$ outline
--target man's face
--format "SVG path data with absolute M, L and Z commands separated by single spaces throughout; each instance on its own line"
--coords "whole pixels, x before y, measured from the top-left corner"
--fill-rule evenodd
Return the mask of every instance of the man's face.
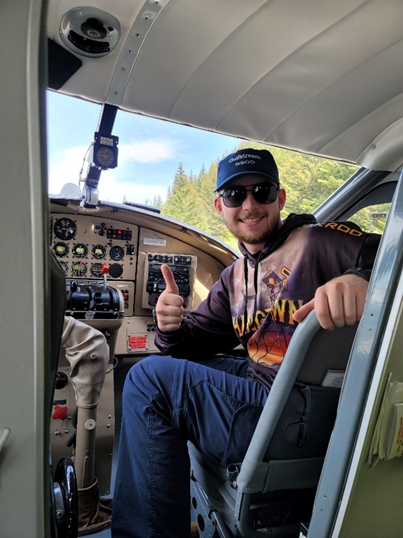
M 284 207 L 286 196 L 284 189 L 279 189 L 277 198 L 273 203 L 267 204 L 260 204 L 254 198 L 251 192 L 247 191 L 247 197 L 241 206 L 234 208 L 225 207 L 222 197 L 215 197 L 214 204 L 216 209 L 233 235 L 244 244 L 247 249 L 253 254 L 261 250 L 271 234 L 281 226 L 280 211 Z M 246 174 L 237 177 L 224 186 L 227 188 L 237 186 L 249 187 L 263 182 L 272 183 L 268 178 L 254 174 Z

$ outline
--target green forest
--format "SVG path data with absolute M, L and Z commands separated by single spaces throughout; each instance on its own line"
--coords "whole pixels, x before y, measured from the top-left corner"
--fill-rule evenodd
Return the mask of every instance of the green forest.
M 354 173 L 356 167 L 346 164 L 278 148 L 270 148 L 278 166 L 281 186 L 285 188 L 287 193 L 287 202 L 282 214 L 283 219 L 291 212 L 310 213 L 317 207 Z M 210 164 L 208 169 L 202 168 L 196 176 L 192 171 L 187 172 L 180 163 L 164 202 L 159 196 L 151 200 L 146 200 L 146 204 L 159 208 L 162 214 L 194 226 L 220 239 L 234 248 L 237 248 L 237 240 L 229 233 L 220 217 L 214 209 L 213 202 L 218 162 L 223 156 L 218 156 L 216 161 Z M 267 147 L 256 143 L 243 142 L 232 151 L 245 148 L 267 149 Z M 365 214 L 353 219 L 362 226 L 363 222 L 368 222 L 369 210 Z M 373 223 L 371 231 L 379 231 L 377 224 L 382 227 L 382 223 Z

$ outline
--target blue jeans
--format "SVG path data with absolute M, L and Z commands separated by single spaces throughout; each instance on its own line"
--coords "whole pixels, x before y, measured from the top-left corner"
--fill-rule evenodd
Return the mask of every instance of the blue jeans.
M 132 367 L 126 378 L 123 394 L 123 413 L 113 506 L 112 533 L 113 538 L 188 538 L 190 534 L 190 474 L 187 441 L 191 441 L 201 452 L 215 463 L 222 466 L 242 460 L 267 397 L 267 392 L 260 383 L 246 379 L 247 360 L 228 357 L 214 357 L 203 364 L 175 358 L 155 355 L 141 361 Z

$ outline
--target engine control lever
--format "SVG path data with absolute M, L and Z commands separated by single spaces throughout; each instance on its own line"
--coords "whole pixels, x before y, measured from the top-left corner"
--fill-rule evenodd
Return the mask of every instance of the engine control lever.
M 108 284 L 107 279 L 107 275 L 109 272 L 109 265 L 107 264 L 102 264 L 102 268 L 103 280 L 104 289 L 107 289 Z

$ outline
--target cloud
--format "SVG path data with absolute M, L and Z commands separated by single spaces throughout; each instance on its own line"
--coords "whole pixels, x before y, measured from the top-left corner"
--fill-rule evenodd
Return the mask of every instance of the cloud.
M 167 138 L 157 138 L 140 141 L 132 141 L 131 143 L 119 145 L 119 164 L 128 164 L 132 162 L 149 163 L 177 159 L 179 154 L 175 148 L 175 141 Z
M 148 164 L 157 163 L 178 158 L 174 147 L 175 141 L 163 138 L 156 138 L 128 144 L 119 145 L 119 167 L 115 170 L 102 172 L 99 187 L 100 200 L 122 202 L 124 197 L 129 201 L 142 203 L 146 200 L 150 200 L 159 195 L 165 201 L 167 193 L 167 181 L 163 179 L 165 174 L 158 175 L 160 184 L 153 184 L 149 173 L 147 178 L 142 174 L 143 183 L 139 183 L 123 178 L 128 175 L 123 169 L 129 167 L 135 163 Z M 84 146 L 77 146 L 55 152 L 50 159 L 49 166 L 48 188 L 50 194 L 59 194 L 63 186 L 68 183 L 79 185 L 81 190 L 83 185 L 79 181 L 79 176 L 88 147 Z M 87 161 L 84 166 L 84 173 L 87 168 Z
M 119 145 L 119 167 L 132 164 L 135 162 L 142 163 L 153 163 L 170 160 L 178 159 L 179 152 L 175 150 L 175 141 L 167 138 L 157 138 L 141 141 L 134 141 L 128 144 Z M 79 175 L 88 147 L 84 146 L 76 146 L 59 151 L 54 154 L 49 165 L 49 189 L 52 194 L 58 194 L 62 186 L 67 182 L 78 183 Z M 106 176 L 104 171 L 102 177 Z
M 81 146 L 77 146 L 60 151 L 54 154 L 49 165 L 48 187 L 51 194 L 58 194 L 65 183 L 73 183 L 78 185 L 79 175 L 86 152 L 89 147 Z
M 163 185 L 152 185 L 149 183 L 136 183 L 132 181 L 123 181 L 116 175 L 116 171 L 106 171 L 101 174 L 101 179 L 99 183 L 99 195 L 101 200 L 121 203 L 124 197 L 131 202 L 143 203 L 147 200 L 153 200 L 154 197 L 159 195 L 164 201 L 167 194 L 167 187 Z M 49 163 L 49 169 L 48 186 L 50 194 L 59 194 L 63 186 L 68 183 L 79 184 L 79 174 L 87 148 L 78 146 L 77 147 L 69 148 L 56 153 L 52 158 L 53 162 Z M 154 145 L 150 142 L 136 144 L 144 149 L 143 156 L 147 155 L 147 151 L 154 151 L 150 154 L 155 159 L 159 148 L 159 158 L 162 159 L 163 152 L 161 148 L 158 144 Z

